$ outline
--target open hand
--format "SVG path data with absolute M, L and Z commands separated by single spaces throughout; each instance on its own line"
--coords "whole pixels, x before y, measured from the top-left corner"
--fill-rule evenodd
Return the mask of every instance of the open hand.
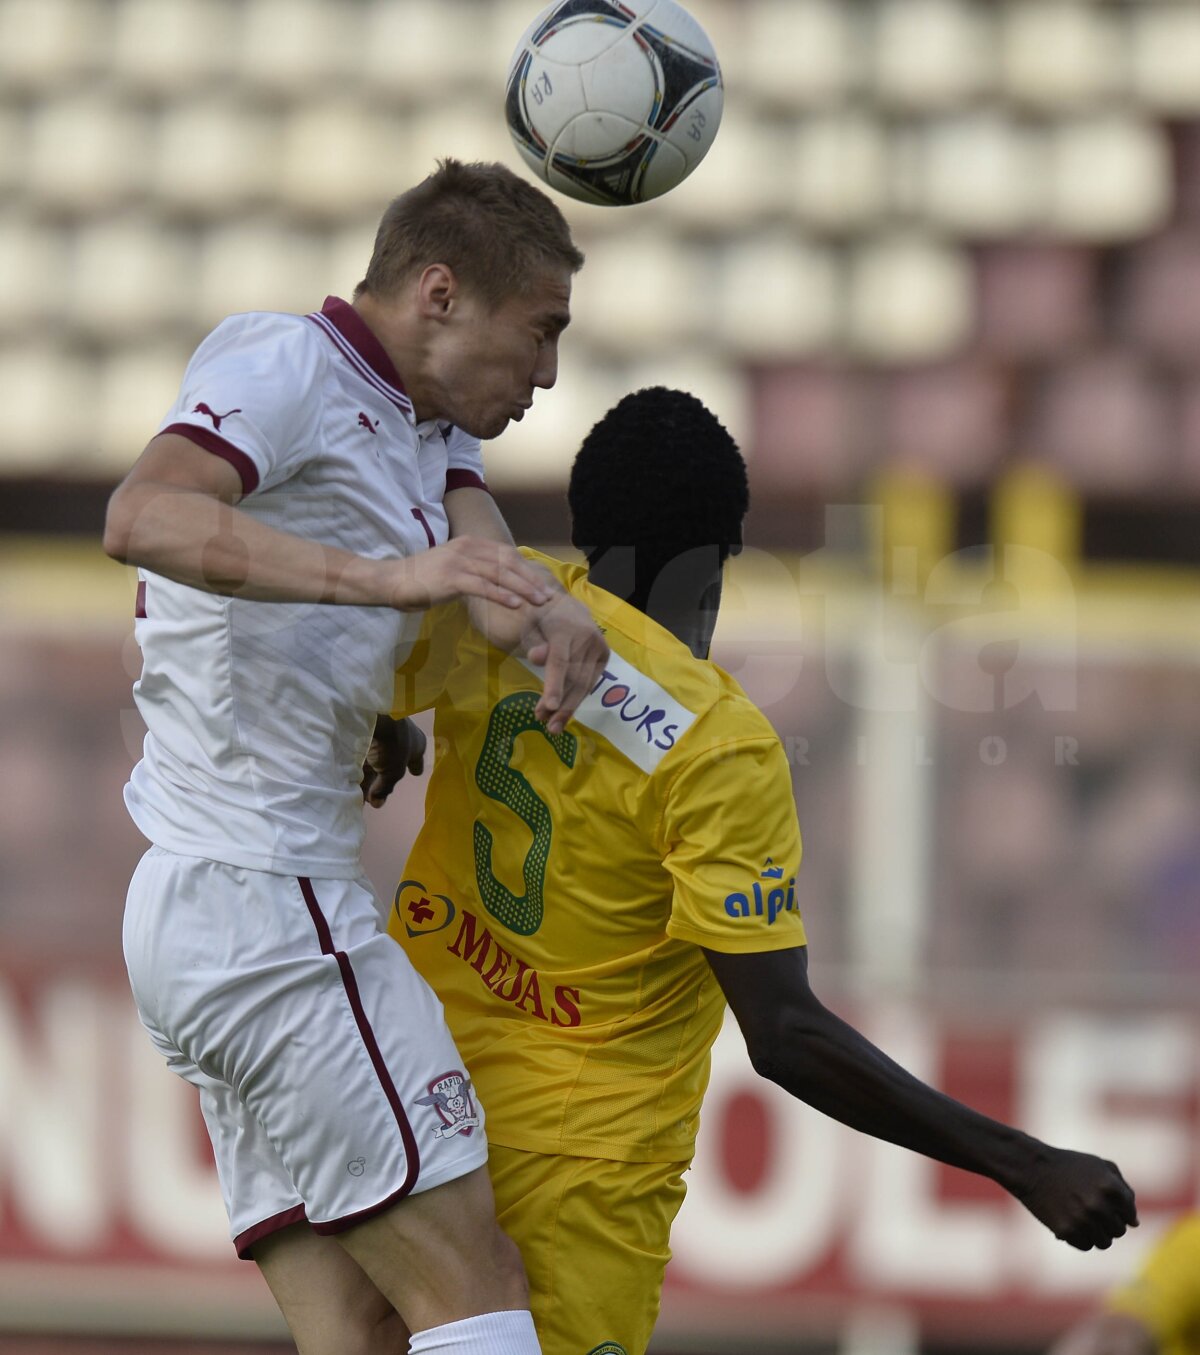
M 461 536 L 410 557 L 388 563 L 392 573 L 391 605 L 401 611 L 418 611 L 461 598 L 478 598 L 513 609 L 527 603 L 537 606 L 547 603 L 553 595 L 545 573 L 524 559 L 514 546 L 477 537 Z
M 567 593 L 559 591 L 551 601 L 537 610 L 522 639 L 525 655 L 533 663 L 544 667 L 544 687 L 534 714 L 553 734 L 562 731 L 582 701 L 597 685 L 609 656 L 609 646 L 586 608 Z

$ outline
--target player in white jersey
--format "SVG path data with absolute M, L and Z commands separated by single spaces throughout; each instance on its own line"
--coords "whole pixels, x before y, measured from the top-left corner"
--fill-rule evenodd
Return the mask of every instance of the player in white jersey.
M 483 1126 L 436 998 L 379 926 L 379 905 L 360 868 L 363 761 L 422 608 L 463 596 L 482 625 L 490 608 L 525 607 L 525 651 L 548 670 L 539 715 L 560 729 L 597 676 L 608 650 L 590 616 L 521 560 L 483 482 L 479 438 L 495 436 L 556 379 L 558 338 L 568 321 L 571 278 L 583 261 L 559 212 L 545 195 L 500 166 L 450 162 L 389 206 L 353 305 L 333 298 L 307 317 L 249 313 L 224 321 L 189 362 L 176 405 L 110 502 L 104 545 L 111 556 L 139 566 L 136 632 L 145 663 L 134 693 L 149 733 L 125 794 L 132 817 L 153 845 L 136 869 L 127 904 L 123 943 L 143 1023 L 173 1069 L 199 1088 L 238 1252 L 257 1261 L 305 1355 L 399 1352 L 408 1328 L 413 1355 L 534 1355 L 537 1348 L 519 1256 L 495 1224 Z

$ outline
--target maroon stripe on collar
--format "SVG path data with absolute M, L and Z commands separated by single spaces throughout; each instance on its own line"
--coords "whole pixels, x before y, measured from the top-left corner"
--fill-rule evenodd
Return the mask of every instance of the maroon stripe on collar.
M 352 305 L 335 296 L 327 296 L 320 311 L 375 373 L 384 381 L 402 394 L 407 394 L 400 376 L 379 340 Z
M 258 469 L 250 456 L 210 429 L 178 421 L 159 431 L 163 434 L 173 434 L 185 437 L 205 450 L 229 462 L 237 472 L 242 484 L 243 495 L 248 495 L 257 488 L 259 481 Z

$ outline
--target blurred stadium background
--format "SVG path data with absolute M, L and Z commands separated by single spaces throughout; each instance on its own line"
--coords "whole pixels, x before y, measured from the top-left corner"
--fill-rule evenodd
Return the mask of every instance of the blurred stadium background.
M 721 55 L 727 82 L 725 125 L 701 170 L 663 201 L 622 211 L 562 203 L 586 252 L 559 386 L 489 452 L 489 476 L 520 540 L 562 548 L 565 474 L 578 437 L 618 394 L 651 381 L 689 387 L 720 413 L 747 450 L 754 500 L 746 555 L 734 565 L 718 655 L 769 712 L 791 757 L 807 855 L 801 879 L 817 989 L 917 1072 L 1038 1134 L 1117 1158 L 1139 1192 L 1144 1228 L 1106 1255 L 1078 1256 L 1043 1236 L 999 1190 L 857 1138 L 758 1085 L 732 1032 L 719 1045 L 698 1166 L 680 1225 L 656 1351 L 726 1355 L 775 1350 L 854 1355 L 1035 1351 L 1125 1272 L 1174 1210 L 1200 1202 L 1200 578 L 1200 4 L 1183 0 L 690 0 Z M 382 204 L 448 154 L 518 163 L 500 118 L 505 63 L 538 0 L 0 0 L 0 1352 L 266 1350 L 281 1334 L 256 1275 L 231 1260 L 199 1118 L 136 1028 L 119 958 L 119 919 L 128 875 L 141 847 L 119 793 L 141 737 L 131 701 L 133 581 L 97 545 L 105 498 L 168 408 L 190 349 L 228 311 L 308 310 L 359 281 Z M 422 808 L 419 784 L 371 824 L 369 869 L 386 898 Z

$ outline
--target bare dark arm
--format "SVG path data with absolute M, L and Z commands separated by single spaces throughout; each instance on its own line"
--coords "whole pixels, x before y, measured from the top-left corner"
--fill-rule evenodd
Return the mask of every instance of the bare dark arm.
M 242 483 L 232 466 L 179 435 L 164 434 L 154 438 L 109 500 L 103 547 L 111 557 L 210 592 L 263 601 L 293 601 L 393 607 L 405 611 L 419 610 L 459 596 L 479 596 L 503 606 L 544 602 L 550 595 L 544 579 L 510 546 L 466 537 L 413 557 L 373 560 L 271 528 L 236 507 Z
M 739 955 L 704 952 L 738 1021 L 756 1071 L 807 1104 L 858 1131 L 990 1178 L 1005 1188 L 1059 1238 L 1080 1249 L 1105 1248 L 1137 1221 L 1133 1194 L 1114 1164 L 1089 1154 L 1054 1148 L 1016 1129 L 978 1113 L 915 1078 L 844 1021 L 825 1008 L 812 991 L 807 978 L 807 947 Z

